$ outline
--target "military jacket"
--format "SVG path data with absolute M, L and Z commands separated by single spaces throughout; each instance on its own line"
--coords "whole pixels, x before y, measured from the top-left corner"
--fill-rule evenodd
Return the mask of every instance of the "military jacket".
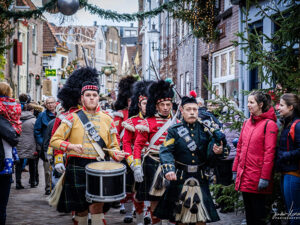
M 117 129 L 119 135 L 121 135 L 122 132 L 124 128 L 122 125 L 123 121 L 126 121 L 128 118 L 128 109 L 126 108 L 127 109 L 119 110 L 118 111 L 113 113 L 114 119 L 114 123 Z M 121 138 L 122 140 L 122 137 Z
M 212 166 L 212 165 L 218 158 L 223 157 L 223 154 L 219 155 L 214 154 L 212 150 L 214 139 L 210 137 L 209 133 L 205 131 L 203 125 L 196 121 L 194 124 L 189 124 L 184 121 L 174 125 L 168 129 L 168 134 L 164 142 L 160 148 L 160 159 L 162 167 L 164 174 L 173 171 L 175 172 L 176 167 L 175 162 L 182 164 L 189 165 L 198 165 L 204 169 L 208 166 Z
M 98 156 L 98 154 L 94 148 L 91 141 L 80 120 L 76 112 L 70 114 L 64 119 L 62 121 L 60 125 L 52 137 L 50 142 L 50 146 L 54 148 L 62 151 L 67 153 L 67 157 L 76 157 L 92 159 L 96 159 Z M 100 111 L 100 108 L 98 106 L 96 113 L 92 114 L 87 112 L 84 107 L 82 110 L 88 118 L 90 122 L 92 122 L 99 135 L 103 140 L 108 148 L 112 148 L 120 150 L 116 137 L 117 131 L 113 121 L 111 117 L 104 113 Z M 68 146 L 70 143 L 75 144 L 82 144 L 83 150 L 82 155 L 74 151 L 67 151 Z M 55 157 L 55 164 L 63 162 L 62 158 L 62 154 L 57 154 Z M 109 155 L 115 160 L 115 155 L 113 152 L 109 152 Z
M 137 164 L 139 164 L 141 159 L 142 151 L 148 141 L 149 144 L 151 140 L 161 127 L 163 127 L 166 122 L 170 119 L 170 116 L 166 118 L 162 118 L 157 114 L 155 114 L 155 116 L 144 119 L 140 124 L 135 127 L 138 131 L 136 139 L 134 145 L 134 160 L 135 160 Z M 165 139 L 167 134 L 167 129 L 156 141 L 151 147 L 151 151 L 159 153 L 159 149 L 160 145 L 164 142 Z
M 126 160 L 129 165 L 134 161 L 133 156 L 133 150 L 134 142 L 137 136 L 137 131 L 136 126 L 142 122 L 143 120 L 144 119 L 142 114 L 140 113 L 137 115 L 133 116 L 122 123 L 122 127 L 123 126 L 125 130 L 123 140 L 123 150 L 127 153 L 129 153 L 130 154 L 126 156 Z

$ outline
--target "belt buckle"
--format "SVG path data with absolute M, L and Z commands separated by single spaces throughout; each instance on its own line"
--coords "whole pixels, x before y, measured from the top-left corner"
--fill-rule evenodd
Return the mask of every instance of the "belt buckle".
M 189 173 L 193 173 L 197 172 L 198 166 L 196 165 L 188 165 L 188 171 Z

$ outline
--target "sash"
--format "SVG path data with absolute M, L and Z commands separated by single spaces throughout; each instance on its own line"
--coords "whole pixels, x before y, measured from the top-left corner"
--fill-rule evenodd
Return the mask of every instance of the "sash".
M 90 122 L 88 118 L 82 110 L 81 110 L 77 112 L 77 114 L 79 118 L 82 123 L 84 128 L 87 133 L 90 140 L 93 146 L 97 153 L 98 153 L 99 157 L 97 157 L 97 160 L 100 161 L 105 159 L 105 154 L 102 149 L 102 148 L 106 148 L 106 145 L 103 139 L 99 135 L 94 126 L 92 122 Z

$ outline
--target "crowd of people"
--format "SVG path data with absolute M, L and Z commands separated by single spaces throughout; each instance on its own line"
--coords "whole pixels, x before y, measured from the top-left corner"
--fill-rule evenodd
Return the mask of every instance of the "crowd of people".
M 270 95 L 261 91 L 253 91 L 248 96 L 248 106 L 250 118 L 244 121 L 241 131 L 230 128 L 239 117 L 226 122 L 220 114 L 233 114 L 239 108 L 233 100 L 228 107 L 219 101 L 205 105 L 204 101 L 193 92 L 181 98 L 177 105 L 174 101 L 175 92 L 172 82 L 168 80 L 149 81 L 139 80 L 134 76 L 127 76 L 121 79 L 118 88 L 118 96 L 112 107 L 113 112 L 102 109 L 99 104 L 99 83 L 97 70 L 90 68 L 81 68 L 74 71 L 60 90 L 58 96 L 48 97 L 42 107 L 32 101 L 29 95 L 21 93 L 17 102 L 12 96 L 12 90 L 6 82 L 0 82 L 0 225 L 5 224 L 7 205 L 14 171 L 15 177 L 16 189 L 24 189 L 22 182 L 22 172 L 28 163 L 30 176 L 29 181 L 31 189 L 39 185 L 38 162 L 42 159 L 45 177 L 45 195 L 50 195 L 56 185 L 63 185 L 56 208 L 58 212 L 72 213 L 74 224 L 83 225 L 90 219 L 92 224 L 106 224 L 104 215 L 112 207 L 120 207 L 120 212 L 125 214 L 123 223 L 133 223 L 135 212 L 136 224 L 162 224 L 162 219 L 174 224 L 204 224 L 220 220 L 216 207 L 220 207 L 220 213 L 234 212 L 234 206 L 223 203 L 215 204 L 208 185 L 221 184 L 225 186 L 235 184 L 235 190 L 241 192 L 244 203 L 247 225 L 267 224 L 270 213 L 268 206 L 268 199 L 273 190 L 274 170 L 281 173 L 281 190 L 284 200 L 289 225 L 300 224 L 300 103 L 298 95 L 290 93 L 283 94 L 275 111 Z M 86 165 L 99 161 L 116 161 L 126 166 L 126 197 L 119 202 L 87 202 L 86 197 Z M 210 176 L 213 169 L 216 180 L 212 183 Z M 93 131 L 87 128 L 86 124 L 92 124 Z M 63 183 L 57 181 L 63 176 Z

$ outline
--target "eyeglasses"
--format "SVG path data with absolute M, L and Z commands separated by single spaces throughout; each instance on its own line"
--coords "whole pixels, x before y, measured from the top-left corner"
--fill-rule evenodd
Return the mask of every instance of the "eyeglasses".
M 55 104 L 55 102 L 49 102 L 45 103 L 50 105 L 51 104 Z

